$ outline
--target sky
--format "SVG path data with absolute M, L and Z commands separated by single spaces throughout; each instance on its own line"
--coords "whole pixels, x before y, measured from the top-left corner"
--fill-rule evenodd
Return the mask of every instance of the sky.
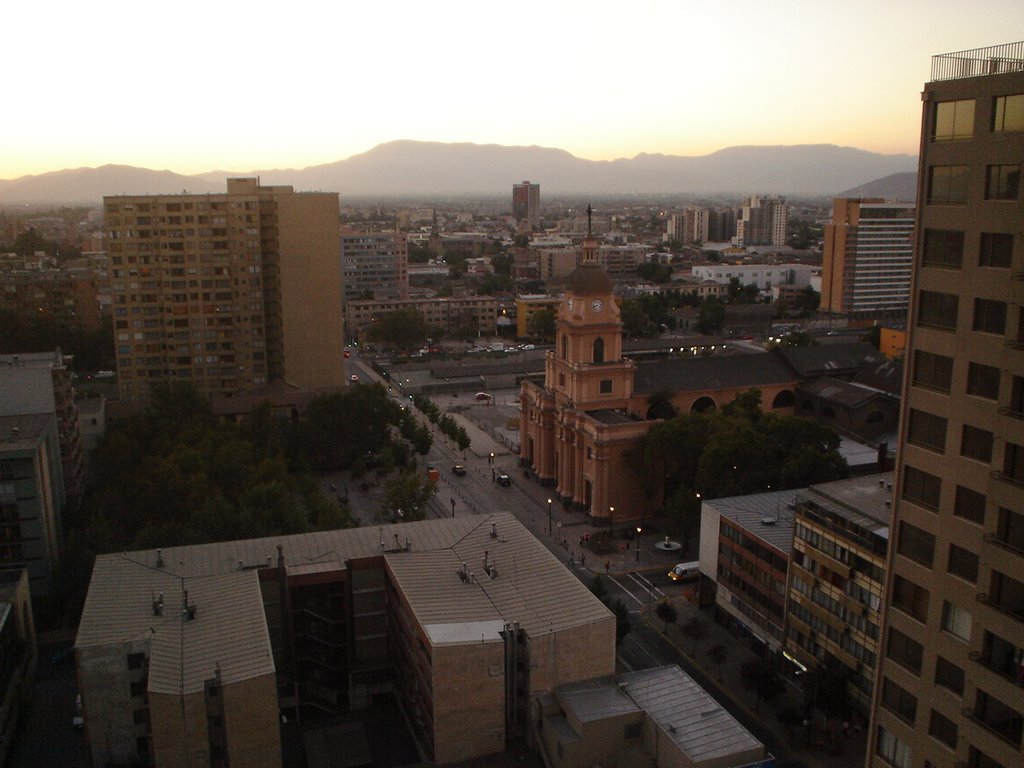
M 917 154 L 921 92 L 935 54 L 1024 40 L 1024 3 L 1019 0 L 649 0 L 512 0 L 506 3 L 483 0 L 286 0 L 178 0 L 166 3 L 64 0 L 10 0 L 4 7 L 5 110 L 0 113 L 0 179 L 112 163 L 191 173 L 296 168 L 341 160 L 396 139 L 558 147 L 584 159 L 604 160 L 650 153 L 701 155 L 734 145 L 828 143 L 886 153 Z

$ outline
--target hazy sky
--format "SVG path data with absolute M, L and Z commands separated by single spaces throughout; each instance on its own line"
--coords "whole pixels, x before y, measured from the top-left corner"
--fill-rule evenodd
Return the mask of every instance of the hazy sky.
M 64 0 L 12 0 L 4 4 L 4 103 L 0 121 L 0 178 L 114 162 L 187 173 L 301 167 L 343 159 L 393 139 L 555 146 L 587 159 L 631 157 L 641 152 L 696 155 L 739 144 L 832 143 L 888 153 L 917 153 L 921 93 L 933 54 L 1024 40 L 1024 3 L 1020 0 L 648 0 L 372 1 L 360 0 L 178 0 L 166 3 Z

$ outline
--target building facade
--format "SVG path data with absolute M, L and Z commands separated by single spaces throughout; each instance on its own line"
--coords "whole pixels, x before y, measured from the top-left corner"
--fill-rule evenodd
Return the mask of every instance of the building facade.
M 512 200 L 513 218 L 517 225 L 531 231 L 540 229 L 540 184 L 531 184 L 528 180 L 521 183 L 513 185 Z
M 39 271 L 19 270 L 0 274 L 0 308 L 35 318 L 50 317 L 62 326 L 87 331 L 96 331 L 101 326 L 101 313 L 97 275 L 90 269 L 48 269 Z
M 773 196 L 752 196 L 743 203 L 736 221 L 736 233 L 733 239 L 738 246 L 761 245 L 781 246 L 786 244 L 788 232 L 788 206 L 784 197 Z
M 412 309 L 419 313 L 429 329 L 440 328 L 445 334 L 464 333 L 479 335 L 494 335 L 497 329 L 498 301 L 494 297 L 473 295 L 460 297 L 395 300 L 349 300 L 345 306 L 346 323 L 350 338 L 364 342 L 372 325 L 380 317 L 399 310 Z
M 881 606 L 884 600 L 885 562 L 888 547 L 892 486 L 892 474 L 882 473 L 812 486 L 795 494 L 794 534 L 787 599 L 786 651 L 806 670 L 817 672 L 846 668 L 852 702 L 861 712 L 869 710 L 874 673 L 877 666 Z
M 789 285 L 803 287 L 810 285 L 811 278 L 817 268 L 811 265 L 792 263 L 794 264 L 713 264 L 695 265 L 692 269 L 693 278 L 703 281 L 712 281 L 727 285 L 735 278 L 741 286 L 754 285 L 763 291 L 781 285 Z
M 297 193 L 289 186 L 260 186 L 258 179 L 228 179 L 226 194 L 118 196 L 104 198 L 104 226 L 110 263 L 118 381 L 122 400 L 143 400 L 155 382 L 190 381 L 209 397 L 249 394 L 278 379 L 309 389 L 339 385 L 344 379 L 341 353 L 343 337 L 341 272 L 338 259 L 338 197 L 336 193 Z
M 441 764 L 502 752 L 508 739 L 527 736 L 536 699 L 560 685 L 615 673 L 615 617 L 509 512 L 99 556 L 95 565 L 75 645 L 87 733 L 95 765 L 144 759 L 156 766 L 281 766 L 278 716 L 312 704 L 333 712 L 365 707 L 373 696 L 393 692 L 400 700 L 426 759 Z
M 408 297 L 409 285 L 407 236 L 399 233 L 365 232 L 355 233 L 343 232 L 340 237 L 344 292 L 346 300 L 361 298 L 384 299 L 404 299 Z
M 889 202 L 880 199 L 836 198 L 833 202 L 832 221 L 825 226 L 822 277 L 821 308 L 829 312 L 857 317 L 904 314 L 909 304 L 915 209 L 914 204 Z
M 1003 768 L 1021 765 L 1024 730 L 1024 674 L 1024 319 L 1024 223 L 1020 179 L 1024 150 L 1024 43 L 1019 43 L 934 56 L 931 79 L 924 87 L 911 309 L 893 519 L 897 539 L 890 551 L 880 657 L 868 744 L 868 766 Z
M 53 413 L 37 413 L 15 416 L 0 416 L 0 552 L 0 568 L 25 568 L 28 572 L 32 594 L 38 597 L 49 597 L 53 592 L 63 549 L 63 526 L 64 496 L 57 419 Z

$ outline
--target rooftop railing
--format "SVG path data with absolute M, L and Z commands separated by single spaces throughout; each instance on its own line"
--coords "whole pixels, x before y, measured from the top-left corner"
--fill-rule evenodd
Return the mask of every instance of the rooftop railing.
M 932 57 L 930 81 L 940 81 L 1024 71 L 1024 41 L 937 55 Z

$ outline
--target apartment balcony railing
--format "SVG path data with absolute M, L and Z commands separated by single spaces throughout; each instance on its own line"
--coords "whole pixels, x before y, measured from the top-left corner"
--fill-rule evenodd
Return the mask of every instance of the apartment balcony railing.
M 986 543 L 990 543 L 1017 555 L 1024 556 L 1024 549 L 1005 539 L 1001 538 L 994 532 L 983 534 L 983 539 Z
M 932 57 L 930 81 L 940 81 L 1024 71 L 1024 41 L 937 55 Z
M 978 592 L 976 596 L 977 601 L 1015 619 L 1020 622 L 1024 622 L 1024 610 L 1021 606 L 1010 603 L 1004 603 L 996 596 L 983 592 Z
M 1024 680 L 1019 673 L 1019 665 L 1013 664 L 999 664 L 995 662 L 987 652 L 979 651 L 971 651 L 968 655 L 970 660 L 975 662 L 1019 687 L 1024 687 Z
M 963 717 L 979 725 L 1008 744 L 1018 749 L 1020 748 L 1020 728 L 1019 723 L 1007 721 L 995 721 L 984 718 L 971 707 L 963 707 L 962 712 Z

